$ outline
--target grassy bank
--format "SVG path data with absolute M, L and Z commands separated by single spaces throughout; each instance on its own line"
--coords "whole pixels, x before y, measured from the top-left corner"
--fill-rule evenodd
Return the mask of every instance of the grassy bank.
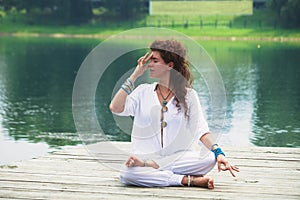
M 105 38 L 109 36 L 132 28 L 149 27 L 156 27 L 167 28 L 184 33 L 189 36 L 207 39 L 216 39 L 225 40 L 235 38 L 235 39 L 272 40 L 282 40 L 300 41 L 300 30 L 296 30 L 279 28 L 273 20 L 272 15 L 261 12 L 256 12 L 251 16 L 241 16 L 237 17 L 233 16 L 165 16 L 148 16 L 143 19 L 132 21 L 115 20 L 115 21 L 103 19 L 93 20 L 90 23 L 76 26 L 69 25 L 65 26 L 64 25 L 48 24 L 49 25 L 27 23 L 22 16 L 6 17 L 0 22 L 0 34 L 2 35 L 33 36 L 39 35 L 52 36 L 63 36 L 94 37 Z
M 238 28 L 209 28 L 190 27 L 188 28 L 179 27 L 155 26 L 156 27 L 168 28 L 185 34 L 192 37 L 197 37 L 201 38 L 226 40 L 227 39 L 233 39 L 233 38 L 237 40 L 241 39 L 258 40 L 272 40 L 285 39 L 293 41 L 299 41 L 300 37 L 300 33 L 298 30 L 270 29 Z M 116 34 L 129 29 L 144 27 L 142 26 L 123 26 L 119 27 L 113 26 L 90 25 L 74 26 L 47 26 L 37 25 L 31 26 L 21 24 L 17 26 L 9 25 L 1 26 L 1 31 L 0 35 L 8 35 L 13 34 L 19 36 L 32 36 L 41 35 L 58 37 L 63 35 L 67 36 L 82 37 L 88 37 L 105 38 L 111 35 Z

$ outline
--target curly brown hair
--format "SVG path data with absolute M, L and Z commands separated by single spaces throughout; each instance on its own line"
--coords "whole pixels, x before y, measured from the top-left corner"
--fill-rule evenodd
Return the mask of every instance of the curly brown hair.
M 180 112 L 182 106 L 184 109 L 185 117 L 189 118 L 188 112 L 188 108 L 186 100 L 187 88 L 191 88 L 192 82 L 193 82 L 193 78 L 189 68 L 189 63 L 186 58 L 186 50 L 184 46 L 178 41 L 174 40 L 155 40 L 150 46 L 151 51 L 158 51 L 162 59 L 167 63 L 174 62 L 173 70 L 171 70 L 170 78 L 169 87 L 175 94 L 176 106 Z

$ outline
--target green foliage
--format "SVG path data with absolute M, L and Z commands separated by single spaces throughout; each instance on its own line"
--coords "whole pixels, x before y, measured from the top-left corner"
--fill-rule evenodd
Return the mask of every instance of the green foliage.
M 300 26 L 300 11 L 299 13 L 300 5 L 300 0 L 272 0 L 268 2 L 268 7 L 274 11 L 277 15 L 277 19 L 279 22 L 283 27 L 292 28 L 299 28 Z
M 91 0 L 21 0 L 0 0 L 0 8 L 2 7 L 3 10 L 13 15 L 17 12 L 23 14 L 23 18 L 25 19 L 25 23 L 30 24 L 79 24 L 89 22 L 92 18 L 96 18 L 96 16 L 93 16 L 93 9 Z M 102 0 L 101 3 L 101 9 L 106 11 L 102 13 L 101 19 L 105 21 L 118 19 L 127 20 L 135 19 L 146 16 L 144 15 L 148 13 L 148 0 L 132 0 L 128 1 L 122 0 Z M 18 20 L 15 17 L 13 20 L 14 21 Z
M 300 27 L 300 11 L 299 13 L 300 7 L 300 1 L 298 0 L 289 0 L 287 4 L 283 7 L 281 11 L 282 17 L 283 22 L 284 22 L 287 27 Z
M 196 26 L 202 28 L 206 26 L 213 28 L 272 28 L 276 29 L 280 27 L 289 28 L 299 28 L 300 24 L 300 0 L 271 0 L 267 3 L 269 10 L 261 10 L 266 14 L 261 15 L 255 9 L 252 15 L 246 15 L 238 16 L 242 7 L 236 6 L 225 6 L 226 1 L 219 1 L 217 10 L 205 6 L 213 4 L 209 1 L 195 1 L 195 5 L 201 3 L 202 7 L 193 6 L 198 9 L 191 16 L 192 10 L 180 14 L 181 4 L 178 4 L 178 8 L 168 6 L 169 11 L 174 13 L 172 14 L 161 13 L 156 15 L 146 16 L 149 12 L 149 0 L 103 0 L 95 7 L 91 0 L 0 0 L 0 22 L 2 27 L 7 22 L 15 24 L 34 25 L 78 25 L 89 24 L 107 27 L 111 24 L 115 24 L 119 26 L 129 25 L 129 28 L 145 26 L 173 27 L 171 28 L 181 27 L 190 28 Z M 247 5 L 249 9 L 249 0 L 245 1 L 238 1 L 242 5 Z M 231 12 L 231 15 L 219 14 L 215 14 L 222 12 L 226 13 Z M 153 1 L 152 4 L 159 3 L 161 1 Z M 198 10 L 204 13 L 196 14 Z M 233 1 L 234 4 L 238 5 L 237 1 Z M 250 9 L 244 11 L 250 13 Z M 167 6 L 158 6 L 162 8 Z M 208 13 L 214 13 L 214 15 Z
M 51 22 L 65 24 L 78 24 L 87 22 L 93 17 L 92 12 L 92 8 L 90 0 L 39 0 L 1 0 L 0 3 L 6 12 L 10 12 L 16 10 L 24 14 L 27 24 L 36 24 L 47 23 Z
M 148 13 L 148 4 L 149 0 L 132 0 L 128 1 L 122 0 L 103 0 L 104 2 L 103 6 L 108 11 L 104 14 L 107 16 L 120 19 L 127 20 L 134 18 L 137 18 L 143 16 L 147 13 Z

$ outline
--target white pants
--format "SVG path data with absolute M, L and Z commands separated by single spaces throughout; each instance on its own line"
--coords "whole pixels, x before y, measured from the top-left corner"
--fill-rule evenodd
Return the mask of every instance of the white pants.
M 177 160 L 171 165 L 157 169 L 150 167 L 128 167 L 124 166 L 121 170 L 120 175 L 120 182 L 127 185 L 131 185 L 147 187 L 155 187 L 178 186 L 182 186 L 182 180 L 185 175 L 204 175 L 208 173 L 214 166 L 216 162 L 215 156 L 212 152 L 208 153 L 203 159 L 197 152 L 187 152 L 181 157 Z

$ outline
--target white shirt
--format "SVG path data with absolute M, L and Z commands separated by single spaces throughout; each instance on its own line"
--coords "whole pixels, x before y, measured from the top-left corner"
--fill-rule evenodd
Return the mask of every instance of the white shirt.
M 179 112 L 173 96 L 166 106 L 168 107 L 168 111 L 164 113 L 164 120 L 167 124 L 163 131 L 163 148 L 161 144 L 161 109 L 162 107 L 159 101 L 155 88 L 157 83 L 151 84 L 143 84 L 138 86 L 126 99 L 125 107 L 123 113 L 114 113 L 121 116 L 134 116 L 133 126 L 131 138 L 132 144 L 132 153 L 135 154 L 145 155 L 144 157 L 150 157 L 146 155 L 152 154 L 163 156 L 171 155 L 177 152 L 189 150 L 193 144 L 199 140 L 201 136 L 210 131 L 209 130 L 207 123 L 204 117 L 197 93 L 194 89 L 187 88 L 187 103 L 189 110 L 189 119 L 185 118 L 183 106 Z

